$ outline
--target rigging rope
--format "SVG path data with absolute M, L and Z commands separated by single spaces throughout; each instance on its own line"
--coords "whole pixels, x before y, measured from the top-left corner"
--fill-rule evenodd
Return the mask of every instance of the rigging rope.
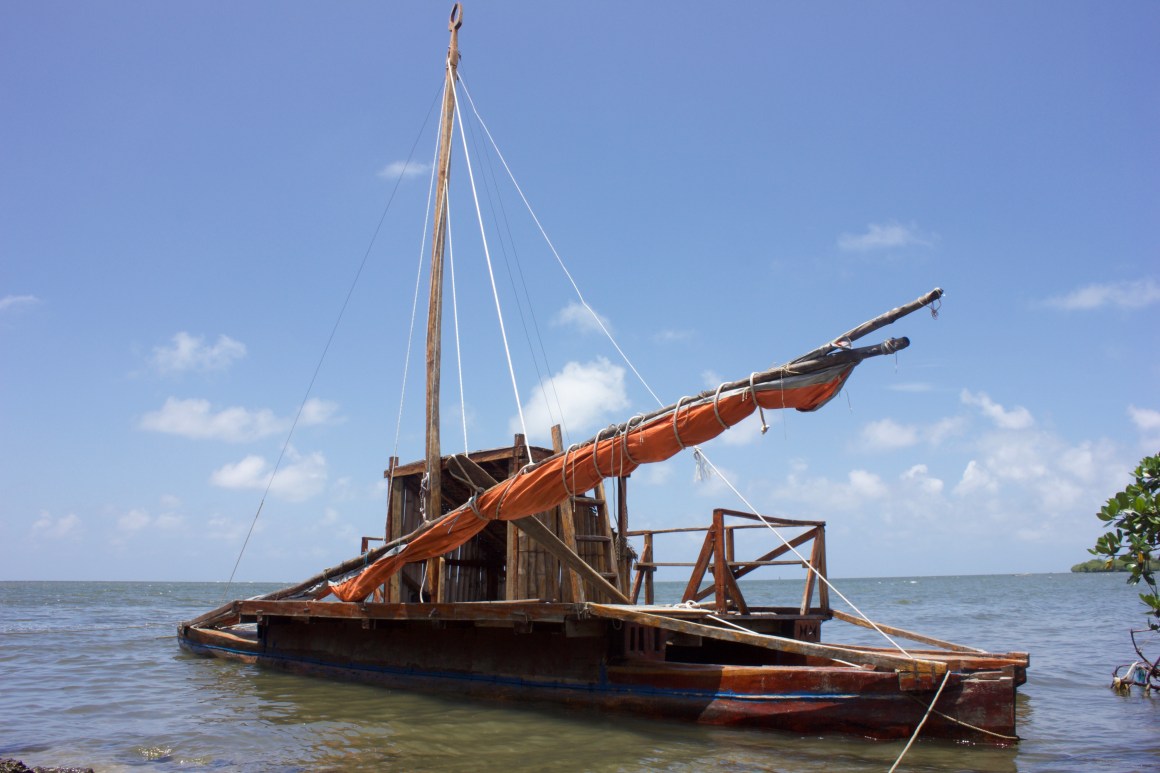
M 393 188 L 353 278 L 314 370 L 305 393 L 292 422 L 278 457 L 269 477 L 258 507 L 252 520 L 233 568 L 223 590 L 222 601 L 226 598 L 266 500 L 288 450 L 294 433 L 304 411 L 324 362 L 343 319 L 348 306 L 390 209 L 434 107 L 434 101 L 410 149 L 407 159 L 401 167 Z
M 645 388 L 659 405 L 664 405 L 616 341 L 599 316 L 586 300 L 578 286 L 516 180 L 505 158 L 475 106 L 466 83 L 461 79 L 464 91 L 472 110 L 491 143 L 530 215 L 574 290 L 580 302 L 593 318 L 625 362 Z
M 463 127 L 462 114 L 458 107 L 458 100 L 455 99 L 455 114 L 458 121 L 472 193 L 481 234 L 481 238 L 496 306 L 499 323 L 521 427 L 529 462 L 532 458 L 530 443 L 507 336 L 487 240 L 472 168 L 469 149 Z
M 460 405 L 465 454 L 470 452 L 467 433 L 467 418 L 466 414 L 461 345 L 457 301 L 457 294 L 452 233 L 451 209 L 449 206 L 446 211 L 447 223 L 447 239 L 451 284 L 453 316 L 453 324 L 455 336 Z
M 592 317 L 624 361 L 659 406 L 664 404 L 616 341 L 600 317 L 586 300 L 517 181 L 503 154 L 475 105 L 466 82 L 460 77 L 460 81 L 469 105 L 500 160 L 512 183 L 560 267 L 570 283 L 580 302 Z M 881 635 L 903 654 L 913 658 L 907 651 L 872 621 L 825 577 L 820 574 L 804 556 L 795 548 L 771 525 L 766 523 L 767 527 L 794 553 L 814 575 L 846 603 Z M 753 514 L 758 515 L 758 511 L 721 472 L 698 445 L 699 456 L 725 483 Z M 762 434 L 767 430 L 762 413 Z M 521 410 L 521 425 L 523 422 L 523 415 Z

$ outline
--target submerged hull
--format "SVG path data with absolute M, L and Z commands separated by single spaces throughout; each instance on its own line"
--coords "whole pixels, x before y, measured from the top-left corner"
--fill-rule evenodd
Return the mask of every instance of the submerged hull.
M 1024 680 L 1024 666 L 996 656 L 937 655 L 948 662 L 947 678 L 886 670 L 810 662 L 811 658 L 786 653 L 727 646 L 589 616 L 583 604 L 490 604 L 396 605 L 265 602 L 260 611 L 251 601 L 230 622 L 254 621 L 250 628 L 182 625 L 179 630 L 180 646 L 191 652 L 302 674 L 357 681 L 394 688 L 524 702 L 543 702 L 719 725 L 746 726 L 805 733 L 840 732 L 884 739 L 909 737 L 923 719 L 941 684 L 943 689 L 922 730 L 922 735 L 988 743 L 1015 742 L 1015 690 Z

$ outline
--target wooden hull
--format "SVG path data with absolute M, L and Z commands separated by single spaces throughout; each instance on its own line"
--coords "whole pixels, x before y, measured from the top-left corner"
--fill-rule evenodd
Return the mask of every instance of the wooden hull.
M 251 634 L 185 624 L 178 629 L 181 646 L 188 651 L 303 674 L 370 683 L 400 689 L 440 692 L 483 699 L 543 702 L 719 725 L 759 727 L 800 733 L 841 732 L 882 739 L 907 738 L 923 718 L 942 680 L 868 668 L 815 664 L 806 658 L 775 652 L 759 653 L 763 663 L 672 662 L 662 659 L 679 651 L 704 660 L 726 659 L 727 651 L 672 646 L 657 637 L 645 646 L 626 637 L 628 626 L 568 613 L 572 605 L 540 605 L 535 619 L 513 606 L 510 614 L 472 619 L 460 610 L 454 619 L 426 618 L 412 605 L 379 605 L 378 616 L 348 617 L 351 606 L 315 603 L 310 605 L 314 614 L 328 607 L 344 608 L 342 618 L 287 613 L 251 615 L 259 623 Z M 938 703 L 922 730 L 922 735 L 987 743 L 1009 743 L 1015 741 L 1015 691 L 1025 678 L 1022 667 L 981 662 L 982 670 L 950 670 Z M 462 605 L 425 605 L 428 609 L 473 607 Z M 751 652 L 740 657 L 742 662 L 754 659 Z

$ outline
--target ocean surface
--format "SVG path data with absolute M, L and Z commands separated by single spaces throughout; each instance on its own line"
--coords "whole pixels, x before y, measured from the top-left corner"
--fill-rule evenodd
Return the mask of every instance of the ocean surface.
M 224 586 L 210 583 L 0 582 L 0 756 L 46 766 L 85 765 L 100 771 L 655 771 L 887 771 L 905 743 L 714 728 L 594 713 L 478 703 L 290 675 L 181 653 L 174 637 L 175 625 L 221 603 Z M 1022 575 L 834 580 L 836 587 L 874 620 L 966 644 L 1002 651 L 1030 651 L 1031 669 L 1017 706 L 1022 743 L 1010 748 L 993 748 L 919 739 L 898 769 L 912 771 L 1160 771 L 1160 696 L 1118 695 L 1109 690 L 1112 669 L 1135 659 L 1127 629 L 1143 624 L 1142 605 L 1122 574 L 1039 574 Z M 750 603 L 774 603 L 800 593 L 798 583 L 772 581 L 744 584 Z M 833 621 L 824 628 L 824 640 L 868 640 L 854 627 Z M 246 584 L 231 587 L 229 598 L 250 597 L 277 586 Z M 670 597 L 679 594 L 678 584 L 663 584 Z

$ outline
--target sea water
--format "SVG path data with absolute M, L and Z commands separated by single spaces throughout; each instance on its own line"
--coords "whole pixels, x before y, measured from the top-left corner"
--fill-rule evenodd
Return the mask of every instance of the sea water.
M 20 758 L 30 765 L 85 765 L 100 771 L 484 771 L 886 771 L 895 762 L 905 742 L 877 742 L 854 737 L 724 729 L 598 713 L 430 696 L 279 673 L 180 652 L 174 636 L 176 622 L 196 616 L 222 603 L 223 585 L 202 583 L 0 582 L 0 757 Z M 1160 771 L 1160 696 L 1118 695 L 1109 689 L 1113 668 L 1136 659 L 1127 630 L 1143 625 L 1142 605 L 1122 574 L 1042 574 L 833 580 L 840 592 L 873 620 L 994 651 L 1030 651 L 1031 669 L 1016 706 L 1022 743 L 1003 749 L 919 738 L 899 769 L 926 771 Z M 742 584 L 749 603 L 792 603 L 801 591 L 798 583 L 772 581 Z M 823 626 L 823 639 L 873 642 L 874 635 L 835 620 Z M 228 598 L 248 597 L 273 589 L 274 585 L 234 585 Z M 661 584 L 661 601 L 677 600 L 679 584 Z

